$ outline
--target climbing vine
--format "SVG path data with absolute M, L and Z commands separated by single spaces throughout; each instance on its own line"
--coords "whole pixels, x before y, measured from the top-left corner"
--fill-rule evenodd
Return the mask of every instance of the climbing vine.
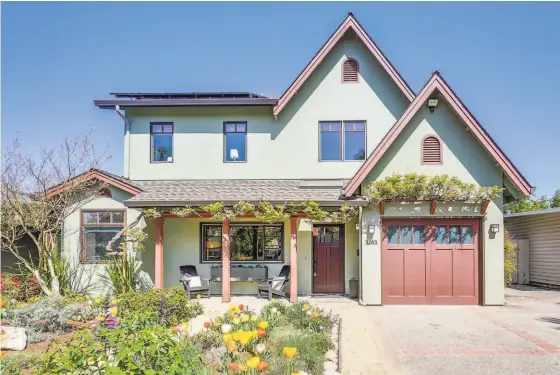
M 201 206 L 197 209 L 190 206 L 169 209 L 161 208 L 149 208 L 144 210 L 144 216 L 148 218 L 157 218 L 166 213 L 170 213 L 179 217 L 184 217 L 198 215 L 203 212 L 207 213 L 211 215 L 211 220 L 220 221 L 231 220 L 251 214 L 256 218 L 264 222 L 274 222 L 283 221 L 292 216 L 303 214 L 310 220 L 314 222 L 333 223 L 343 223 L 348 222 L 355 218 L 358 214 L 357 208 L 344 203 L 339 209 L 327 211 L 321 208 L 317 202 L 311 201 L 306 201 L 301 203 L 279 204 L 273 204 L 267 201 L 261 201 L 256 205 L 250 203 L 245 201 L 240 201 L 231 206 L 227 206 L 222 202 L 216 202 Z
M 456 177 L 451 177 L 447 175 L 438 175 L 431 177 L 426 175 L 425 174 L 398 174 L 390 176 L 380 180 L 373 181 L 366 186 L 364 190 L 364 195 L 368 197 L 373 203 L 378 203 L 382 201 L 433 200 L 448 202 L 455 201 L 463 201 L 473 203 L 492 200 L 496 199 L 504 189 L 497 186 L 477 186 L 471 183 L 467 183 L 462 181 Z

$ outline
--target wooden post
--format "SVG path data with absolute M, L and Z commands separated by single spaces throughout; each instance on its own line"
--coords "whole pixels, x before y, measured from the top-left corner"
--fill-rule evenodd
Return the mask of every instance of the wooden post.
M 297 263 L 297 217 L 290 217 L 290 227 L 291 231 L 290 242 L 290 250 L 291 248 L 290 257 L 290 303 L 297 303 L 298 299 L 298 287 L 297 278 L 298 274 Z
M 155 288 L 164 288 L 164 248 L 163 239 L 164 229 L 163 231 L 164 223 L 164 219 L 160 217 L 155 219 Z
M 230 284 L 230 257 L 231 259 L 230 250 L 230 224 L 229 220 L 224 220 L 222 228 L 222 292 L 222 302 L 226 303 L 231 301 Z

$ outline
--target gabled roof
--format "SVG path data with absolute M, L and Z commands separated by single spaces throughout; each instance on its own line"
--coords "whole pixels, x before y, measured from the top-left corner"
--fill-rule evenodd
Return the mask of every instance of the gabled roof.
M 373 55 L 395 83 L 401 90 L 406 98 L 411 102 L 416 96 L 410 87 L 405 81 L 362 27 L 352 13 L 349 13 L 347 17 L 308 64 L 286 91 L 279 99 L 273 110 L 273 114 L 277 116 L 299 90 L 313 72 L 336 45 L 348 30 L 352 29 Z
M 532 192 L 532 187 L 497 145 L 476 119 L 465 106 L 438 72 L 436 71 L 414 100 L 381 141 L 372 153 L 356 173 L 344 190 L 344 194 L 347 198 L 353 195 L 367 176 L 372 171 L 384 154 L 398 137 L 414 116 L 426 102 L 434 91 L 438 91 L 441 98 L 445 99 L 456 113 L 465 123 L 469 128 L 474 136 L 501 167 L 508 178 L 518 190 L 526 196 L 529 196 Z
M 57 194 L 73 184 L 77 184 L 82 183 L 96 179 L 96 180 L 101 181 L 134 195 L 138 194 L 142 191 L 139 187 L 135 185 L 129 180 L 123 177 L 98 169 L 90 169 L 85 172 L 64 183 L 51 187 L 47 193 L 49 197 Z

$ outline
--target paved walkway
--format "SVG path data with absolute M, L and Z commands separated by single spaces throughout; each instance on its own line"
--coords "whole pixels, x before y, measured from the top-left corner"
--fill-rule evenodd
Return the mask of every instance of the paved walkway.
M 379 327 L 375 327 L 375 321 L 371 318 L 370 311 L 356 302 L 342 297 L 302 297 L 301 299 L 337 314 L 342 320 L 341 335 L 341 359 L 342 374 L 347 375 L 367 374 L 372 375 L 391 375 L 395 373 L 394 367 L 398 366 L 396 358 L 391 352 L 384 349 L 388 347 L 380 333 Z M 222 303 L 220 297 L 213 297 L 209 299 L 201 299 L 200 301 L 204 306 L 204 314 L 192 320 L 192 330 L 196 332 L 202 329 L 204 322 L 224 313 L 229 307 L 229 303 Z M 232 303 L 241 304 L 258 313 L 268 301 L 250 296 L 233 296 Z

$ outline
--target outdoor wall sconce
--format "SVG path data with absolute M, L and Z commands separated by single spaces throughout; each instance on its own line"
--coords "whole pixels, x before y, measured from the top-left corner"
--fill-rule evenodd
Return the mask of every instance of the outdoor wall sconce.
M 499 231 L 499 224 L 491 224 L 490 229 L 492 233 L 498 233 Z
M 372 234 L 376 233 L 375 232 L 375 225 L 373 224 L 369 224 L 367 231 L 367 233 Z
M 360 224 L 358 223 L 356 223 L 355 228 L 356 231 L 359 231 L 360 229 Z
M 429 99 L 428 102 L 428 106 L 430 113 L 433 113 L 435 109 L 438 105 L 438 99 Z

